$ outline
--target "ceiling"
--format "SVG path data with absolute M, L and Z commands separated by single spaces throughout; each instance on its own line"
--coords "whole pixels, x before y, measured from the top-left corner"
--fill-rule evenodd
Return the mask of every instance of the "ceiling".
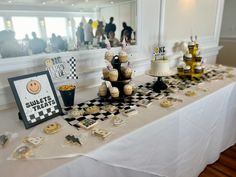
M 90 9 L 96 10 L 96 8 L 104 7 L 109 6 L 120 3 L 128 2 L 132 0 L 1 0 L 0 3 L 1 9 L 2 11 L 4 7 L 5 8 L 8 10 L 12 8 L 16 9 L 16 7 L 20 7 L 18 8 L 25 7 L 25 8 L 29 7 L 46 8 L 51 8 L 49 7 L 56 8 L 54 7 L 64 8 L 68 8 L 75 9 L 79 8 L 82 9 L 87 9 L 92 10 Z

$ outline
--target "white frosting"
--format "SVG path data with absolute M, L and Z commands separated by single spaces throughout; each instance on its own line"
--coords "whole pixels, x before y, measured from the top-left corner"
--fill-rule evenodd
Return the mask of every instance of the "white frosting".
M 200 70 L 202 70 L 202 67 L 200 66 L 196 66 L 195 69 Z
M 187 58 L 192 58 L 192 54 L 188 53 L 186 53 L 185 56 Z
M 157 75 L 168 74 L 170 72 L 169 61 L 170 60 L 153 60 L 152 59 L 151 64 L 150 74 Z
M 106 51 L 105 56 L 105 57 L 112 56 L 114 55 L 112 51 L 108 50 L 110 51 Z
M 201 64 L 202 63 L 198 62 L 197 61 L 196 66 L 201 66 Z
M 112 87 L 110 90 L 111 96 L 114 97 L 119 97 L 119 89 L 116 87 Z
M 127 53 L 124 51 L 120 51 L 119 54 L 119 56 L 127 56 Z
M 132 85 L 128 84 L 124 86 L 124 93 L 127 95 L 131 95 L 133 90 L 133 89 Z
M 177 67 L 180 68 L 184 68 L 186 65 L 186 63 L 184 62 L 180 62 Z
M 185 69 L 186 70 L 190 70 L 191 68 L 189 65 L 185 66 L 184 70 Z
M 196 44 L 194 42 L 190 42 L 189 41 L 188 46 L 194 46 Z

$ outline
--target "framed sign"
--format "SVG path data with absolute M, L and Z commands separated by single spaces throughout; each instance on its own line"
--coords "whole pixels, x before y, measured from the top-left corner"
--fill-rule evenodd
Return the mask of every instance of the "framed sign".
M 10 86 L 12 90 L 21 116 L 23 121 L 26 128 L 29 128 L 62 114 L 62 110 L 53 85 L 50 75 L 48 71 L 39 72 L 27 75 L 20 76 L 8 79 Z

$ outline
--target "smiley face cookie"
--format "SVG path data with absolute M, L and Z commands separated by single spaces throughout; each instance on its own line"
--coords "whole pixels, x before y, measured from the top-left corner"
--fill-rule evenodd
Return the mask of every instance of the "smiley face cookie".
M 173 102 L 169 100 L 165 99 L 164 99 L 160 102 L 160 106 L 166 108 L 173 106 Z
M 47 59 L 45 60 L 45 64 L 48 68 L 49 67 L 53 66 L 53 62 L 52 59 Z
M 52 123 L 48 125 L 44 128 L 44 132 L 47 134 L 52 134 L 56 133 L 60 130 L 61 126 L 59 123 Z
M 38 94 L 41 90 L 41 85 L 39 81 L 35 80 L 31 80 L 27 83 L 26 87 L 27 91 L 32 94 L 34 95 Z

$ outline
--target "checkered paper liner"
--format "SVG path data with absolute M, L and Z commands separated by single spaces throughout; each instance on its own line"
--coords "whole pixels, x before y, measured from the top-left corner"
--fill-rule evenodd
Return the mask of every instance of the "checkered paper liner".
M 98 113 L 94 114 L 85 114 L 82 116 L 77 118 L 71 117 L 67 116 L 69 115 L 64 116 L 65 120 L 72 126 L 73 126 L 78 129 L 82 127 L 79 126 L 79 121 L 81 121 L 87 118 L 92 119 L 97 121 L 98 120 L 103 121 L 110 118 L 114 115 L 116 115 L 120 114 L 122 110 L 128 110 L 133 108 L 134 107 L 139 107 L 139 106 L 138 102 L 142 100 L 148 100 L 152 102 L 156 98 L 154 97 L 162 96 L 166 97 L 170 96 L 171 92 L 170 90 L 164 90 L 159 93 L 157 93 L 152 90 L 152 86 L 154 83 L 149 82 L 138 86 L 138 90 L 144 88 L 150 90 L 150 92 L 144 95 L 139 92 L 135 93 L 133 96 L 125 98 L 123 102 L 107 102 L 99 98 L 97 98 L 78 104 L 77 106 L 79 110 L 84 110 L 89 107 L 93 106 L 97 106 L 101 108 L 103 106 L 110 105 L 116 106 L 118 108 L 116 111 L 112 113 L 102 109 Z M 177 75 L 167 77 L 166 76 L 164 80 L 168 83 L 168 88 L 176 89 L 178 90 L 182 90 L 190 88 L 196 85 L 216 76 L 220 73 L 223 73 L 216 70 L 212 70 L 200 78 L 194 78 L 194 80 L 190 80 L 181 78 Z M 73 108 L 69 107 L 64 109 L 66 113 Z M 172 80 L 176 81 L 180 84 L 173 84 Z

